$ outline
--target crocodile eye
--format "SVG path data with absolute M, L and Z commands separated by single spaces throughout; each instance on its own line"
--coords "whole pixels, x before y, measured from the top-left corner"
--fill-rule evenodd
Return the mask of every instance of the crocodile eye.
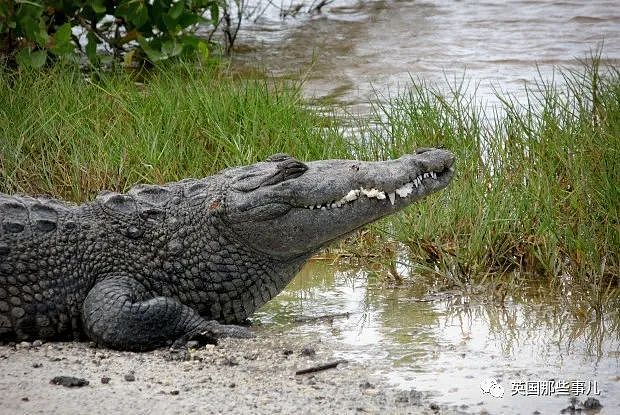
M 268 157 L 266 160 L 268 162 L 280 162 L 284 161 L 288 159 L 294 159 L 293 157 L 287 154 L 283 153 L 278 153 Z

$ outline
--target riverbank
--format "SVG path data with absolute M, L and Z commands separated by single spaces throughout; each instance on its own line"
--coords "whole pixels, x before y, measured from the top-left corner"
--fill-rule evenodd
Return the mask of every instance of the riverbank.
M 620 77 L 617 68 L 602 66 L 595 56 L 577 72 L 562 71 L 562 83 L 540 81 L 528 91 L 526 103 L 512 101 L 510 96 L 497 96 L 504 104 L 494 113 L 486 112 L 456 85 L 447 95 L 431 85 L 413 82 L 408 93 L 374 102 L 372 117 L 339 119 L 308 109 L 301 100 L 299 84 L 265 80 L 240 80 L 221 69 L 179 64 L 140 74 L 121 72 L 84 74 L 59 66 L 47 72 L 0 73 L 0 135 L 0 191 L 45 194 L 78 202 L 90 200 L 101 190 L 125 191 L 135 183 L 158 183 L 208 175 L 229 166 L 253 163 L 274 153 L 287 152 L 301 159 L 344 158 L 382 159 L 399 156 L 418 147 L 443 146 L 456 153 L 456 176 L 449 188 L 339 245 L 336 255 L 357 256 L 378 264 L 386 278 L 400 281 L 408 275 L 424 275 L 436 281 L 439 287 L 457 287 L 469 291 L 481 288 L 501 297 L 532 279 L 548 281 L 547 291 L 559 296 L 571 295 L 574 303 L 583 303 L 596 309 L 611 299 L 617 301 L 620 263 L 619 209 Z
M 35 347 L 30 344 L 0 347 L 0 363 L 3 375 L 0 379 L 0 412 L 8 414 L 68 414 L 81 413 L 104 414 L 117 413 L 140 414 L 162 413 L 175 414 L 201 413 L 252 414 L 295 413 L 305 414 L 326 413 L 359 413 L 428 414 L 435 413 L 430 407 L 440 409 L 429 397 L 414 390 L 390 388 L 382 378 L 373 373 L 372 364 L 341 363 L 335 368 L 296 376 L 297 371 L 335 361 L 330 345 L 317 341 L 308 345 L 289 335 L 259 332 L 255 340 L 222 340 L 219 345 L 193 350 L 191 360 L 183 362 L 169 361 L 165 350 L 143 353 L 120 352 L 104 349 L 91 348 L 88 343 L 49 343 Z M 78 378 L 63 382 L 72 386 L 62 386 L 63 379 L 51 380 L 61 376 Z M 455 409 L 446 408 L 447 413 L 457 413 Z

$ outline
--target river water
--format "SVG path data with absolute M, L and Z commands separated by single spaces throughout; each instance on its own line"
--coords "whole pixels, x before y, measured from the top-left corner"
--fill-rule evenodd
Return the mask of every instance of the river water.
M 305 80 L 304 89 L 307 98 L 317 98 L 320 102 L 341 104 L 354 113 L 368 112 L 368 101 L 379 95 L 393 95 L 407 86 L 412 78 L 452 85 L 465 81 L 480 100 L 488 104 L 496 103 L 494 91 L 499 90 L 521 96 L 524 84 L 533 82 L 539 75 L 548 80 L 554 76 L 554 68 L 575 66 L 576 58 L 582 59 L 601 46 L 605 61 L 620 62 L 620 3 L 616 0 L 575 0 L 553 1 L 546 0 L 428 1 L 370 1 L 336 0 L 324 7 L 321 13 L 308 14 L 305 7 L 294 17 L 281 18 L 281 4 L 286 9 L 304 2 L 283 0 L 270 3 L 259 1 L 246 1 L 249 20 L 244 22 L 238 38 L 235 59 L 236 65 L 254 68 L 258 65 L 272 75 Z
M 336 342 L 335 351 L 342 358 L 378 364 L 377 370 L 396 387 L 421 391 L 443 407 L 459 412 L 505 414 L 557 413 L 568 406 L 571 394 L 581 402 L 595 396 L 604 406 L 600 414 L 620 414 L 620 319 L 617 309 L 604 310 L 593 316 L 589 310 L 551 303 L 539 295 L 506 298 L 501 304 L 451 293 L 432 296 L 414 281 L 405 288 L 386 287 L 374 282 L 369 271 L 361 267 L 348 268 L 319 261 L 309 264 L 287 289 L 258 312 L 257 319 L 268 329 L 285 329 L 308 337 L 309 342 L 320 338 Z M 600 48 L 604 62 L 620 63 L 620 4 L 617 0 L 565 1 L 499 0 L 477 1 L 368 1 L 336 0 L 311 15 L 303 5 L 295 17 L 281 17 L 281 10 L 303 2 L 285 2 L 246 1 L 251 20 L 245 21 L 237 41 L 233 64 L 242 71 L 260 67 L 271 76 L 304 80 L 303 89 L 306 99 L 321 104 L 335 104 L 353 113 L 368 114 L 369 101 L 393 96 L 418 79 L 437 84 L 440 89 L 463 82 L 482 105 L 496 105 L 495 91 L 510 94 L 519 99 L 538 77 L 547 80 L 557 77 L 557 68 L 577 68 L 577 60 Z M 502 386 L 505 395 L 498 399 L 480 388 L 490 378 Z M 325 319 L 298 321 L 300 317 L 346 313 L 350 315 Z M 561 382 L 568 382 L 573 389 L 566 393 Z
M 399 287 L 387 286 L 373 277 L 373 273 L 363 267 L 322 261 L 311 261 L 285 290 L 257 313 L 255 322 L 276 333 L 281 330 L 300 336 L 310 344 L 321 341 L 333 344 L 337 357 L 372 365 L 377 376 L 383 376 L 395 388 L 412 391 L 437 404 L 447 413 L 533 414 L 556 414 L 568 407 L 572 395 L 581 403 L 588 398 L 596 398 L 604 406 L 599 412 L 585 411 L 579 413 L 620 414 L 620 318 L 618 309 L 611 306 L 597 314 L 577 305 L 551 303 L 542 295 L 507 296 L 503 301 L 495 301 L 486 296 L 464 296 L 456 292 L 435 293 L 424 283 L 411 278 Z M 503 397 L 495 397 L 480 388 L 491 378 L 503 388 Z

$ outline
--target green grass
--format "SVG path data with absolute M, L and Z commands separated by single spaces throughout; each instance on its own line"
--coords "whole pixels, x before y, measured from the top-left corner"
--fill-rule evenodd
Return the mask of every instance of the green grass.
M 277 152 L 288 152 L 304 159 L 320 159 L 336 154 L 345 154 L 346 142 L 331 128 L 319 129 L 326 121 L 303 108 L 297 86 L 274 82 L 236 80 L 216 69 L 198 69 L 191 65 L 180 64 L 164 68 L 150 74 L 132 74 L 121 72 L 93 74 L 86 78 L 78 70 L 59 67 L 47 73 L 36 72 L 14 74 L 0 71 L 0 191 L 7 193 L 18 192 L 53 195 L 75 201 L 84 201 L 103 189 L 122 191 L 138 182 L 166 182 L 188 177 L 203 177 L 229 166 L 253 163 Z
M 384 258 L 386 248 L 393 252 L 394 240 L 407 247 L 415 271 L 463 288 L 474 284 L 498 287 L 499 281 L 520 282 L 536 279 L 551 288 L 578 287 L 571 294 L 591 303 L 617 288 L 619 276 L 620 132 L 620 75 L 615 68 L 601 67 L 595 59 L 577 72 L 563 71 L 562 83 L 538 83 L 539 92 L 530 91 L 525 106 L 502 96 L 503 106 L 491 117 L 457 86 L 449 93 L 441 93 L 434 87 L 415 81 L 408 92 L 383 102 L 377 100 L 371 118 L 344 120 L 344 125 L 305 108 L 297 85 L 268 81 L 235 79 L 218 69 L 202 69 L 189 65 L 176 65 L 139 75 L 120 72 L 89 74 L 61 67 L 45 72 L 0 73 L 0 191 L 51 195 L 75 201 L 87 200 L 103 189 L 123 191 L 137 182 L 161 182 L 208 175 L 228 166 L 251 163 L 277 152 L 287 152 L 305 160 L 338 157 L 393 158 L 420 146 L 443 146 L 457 153 L 457 174 L 449 188 L 396 216 L 371 227 L 371 232 L 341 245 L 341 249 Z M 346 139 L 342 126 L 356 124 L 354 137 Z
M 381 228 L 387 235 L 409 247 L 418 271 L 430 273 L 462 286 L 509 275 L 522 281 L 532 278 L 548 282 L 550 287 L 561 289 L 579 282 L 579 289 L 571 295 L 589 297 L 589 302 L 619 287 L 620 255 L 620 73 L 614 68 L 600 67 L 596 58 L 576 71 L 563 71 L 559 83 L 538 82 L 528 93 L 525 105 L 501 95 L 502 107 L 489 117 L 456 86 L 450 94 L 442 94 L 435 88 L 416 82 L 407 93 L 374 108 L 378 128 L 367 128 L 362 135 L 362 141 L 373 156 L 395 155 L 416 147 L 442 145 L 456 152 L 456 178 L 447 190 L 413 207 Z M 390 137 L 388 147 L 381 143 Z

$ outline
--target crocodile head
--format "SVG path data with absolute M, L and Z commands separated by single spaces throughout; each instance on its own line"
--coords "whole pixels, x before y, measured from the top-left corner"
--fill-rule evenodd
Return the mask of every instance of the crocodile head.
M 273 257 L 284 260 L 291 258 L 310 255 L 323 246 L 348 234 L 360 227 L 399 210 L 426 196 L 447 186 L 453 175 L 453 154 L 447 150 L 437 149 L 419 149 L 416 154 L 407 154 L 395 160 L 372 162 L 348 160 L 323 160 L 304 163 L 284 154 L 272 155 L 267 161 L 225 171 L 229 185 L 226 192 L 224 219 L 236 237 L 256 250 Z

